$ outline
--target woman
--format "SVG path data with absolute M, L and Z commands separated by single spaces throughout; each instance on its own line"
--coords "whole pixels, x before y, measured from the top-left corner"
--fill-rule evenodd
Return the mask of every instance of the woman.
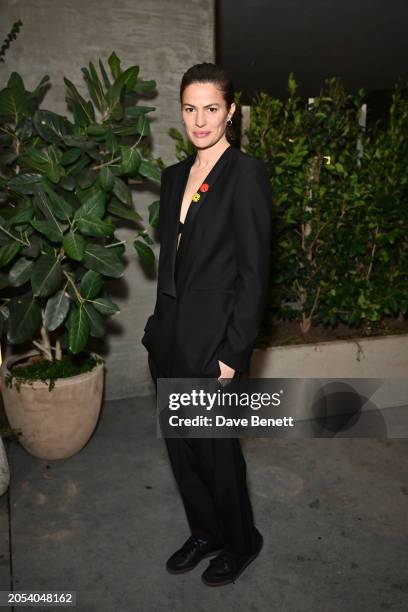
M 148 351 L 150 370 L 157 389 L 157 377 L 213 377 L 229 379 L 240 376 L 247 370 L 266 301 L 269 271 L 271 222 L 271 193 L 266 164 L 229 145 L 226 132 L 235 111 L 233 85 L 221 67 L 209 63 L 192 66 L 183 76 L 180 89 L 182 116 L 187 135 L 197 150 L 188 158 L 165 169 L 162 175 L 160 202 L 160 234 L 161 246 L 158 271 L 157 298 L 154 313 L 148 318 L 142 342 Z M 205 557 L 216 555 L 202 575 L 205 584 L 213 586 L 234 582 L 243 570 L 260 552 L 264 540 L 255 526 L 246 483 L 246 465 L 238 438 L 165 438 L 171 464 L 181 494 L 191 533 L 185 544 L 168 559 L 166 566 L 170 573 L 181 573 L 192 569 Z

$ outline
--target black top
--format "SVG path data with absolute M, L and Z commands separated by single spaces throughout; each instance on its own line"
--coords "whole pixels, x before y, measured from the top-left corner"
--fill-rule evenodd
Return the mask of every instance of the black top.
M 182 233 L 183 231 L 184 224 L 180 221 L 179 222 L 179 233 Z

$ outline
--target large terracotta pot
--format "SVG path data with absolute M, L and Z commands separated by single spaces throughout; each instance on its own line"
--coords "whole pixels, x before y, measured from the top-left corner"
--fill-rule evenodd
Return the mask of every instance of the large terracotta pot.
M 11 388 L 6 385 L 5 378 L 10 374 L 10 368 L 17 362 L 22 362 L 38 352 L 34 350 L 21 355 L 14 355 L 5 359 L 0 369 L 1 381 L 5 412 L 11 427 L 21 431 L 19 441 L 29 453 L 39 458 L 51 460 L 68 458 L 83 448 L 90 438 L 96 426 L 101 409 L 104 377 L 104 363 L 100 363 L 90 371 L 76 376 L 56 379 L 54 388 L 49 392 L 48 384 L 41 381 L 21 384 L 19 392 L 15 386 L 15 378 Z M 96 357 L 102 359 L 99 355 L 92 353 Z

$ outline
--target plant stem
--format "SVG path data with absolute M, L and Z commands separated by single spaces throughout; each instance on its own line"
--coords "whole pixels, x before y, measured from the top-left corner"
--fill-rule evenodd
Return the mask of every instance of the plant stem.
M 64 275 L 65 275 L 72 286 L 75 292 L 79 302 L 82 304 L 85 301 L 79 292 L 75 284 L 68 273 L 64 270 Z
M 375 232 L 373 248 L 372 249 L 371 254 L 369 267 L 366 276 L 366 280 L 368 281 L 372 271 L 374 258 L 375 253 L 377 246 L 375 240 L 378 234 L 379 230 L 379 226 L 377 224 Z
M 122 156 L 117 156 L 117 157 L 113 159 L 108 162 L 105 162 L 92 167 L 93 170 L 97 170 L 106 166 L 108 166 L 112 165 L 117 162 L 119 162 L 122 160 Z M 133 150 L 138 146 L 144 134 L 143 133 L 143 129 L 142 131 L 139 138 L 130 148 Z
M 7 234 L 8 235 L 14 240 L 18 242 L 19 242 L 25 246 L 30 246 L 30 243 L 22 240 L 12 234 L 2 226 L 0 224 L 0 230 Z
M 40 351 L 48 360 L 52 361 L 52 358 L 51 353 L 47 353 L 45 346 L 39 342 L 35 340 L 32 341 L 32 342 Z
M 49 360 L 52 361 L 52 356 L 51 345 L 49 335 L 47 330 L 44 325 L 42 325 L 41 330 L 41 336 L 43 341 L 44 351 L 44 352 Z
M 14 132 L 11 132 L 4 128 L 4 126 L 0 126 L 0 130 L 13 137 L 14 139 L 15 135 Z
M 115 243 L 107 244 L 109 245 L 105 245 L 104 244 L 105 248 L 109 248 L 123 244 L 126 244 L 127 242 L 126 238 L 125 240 L 122 240 Z
M 56 339 L 55 350 L 55 359 L 57 360 L 61 360 L 62 356 L 62 350 L 60 338 L 59 337 Z

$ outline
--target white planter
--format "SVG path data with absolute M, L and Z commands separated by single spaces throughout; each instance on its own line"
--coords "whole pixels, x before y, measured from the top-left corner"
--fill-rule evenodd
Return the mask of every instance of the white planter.
M 23 383 L 17 391 L 14 378 L 12 388 L 7 386 L 5 381 L 13 364 L 38 352 L 34 350 L 19 356 L 11 356 L 5 359 L 0 369 L 4 407 L 10 427 L 22 431 L 18 441 L 31 454 L 39 458 L 51 460 L 69 458 L 83 448 L 90 438 L 96 426 L 101 409 L 104 380 L 104 363 L 99 363 L 90 371 L 75 376 L 56 379 L 54 388 L 49 392 L 48 384 L 39 380 L 32 383 Z

